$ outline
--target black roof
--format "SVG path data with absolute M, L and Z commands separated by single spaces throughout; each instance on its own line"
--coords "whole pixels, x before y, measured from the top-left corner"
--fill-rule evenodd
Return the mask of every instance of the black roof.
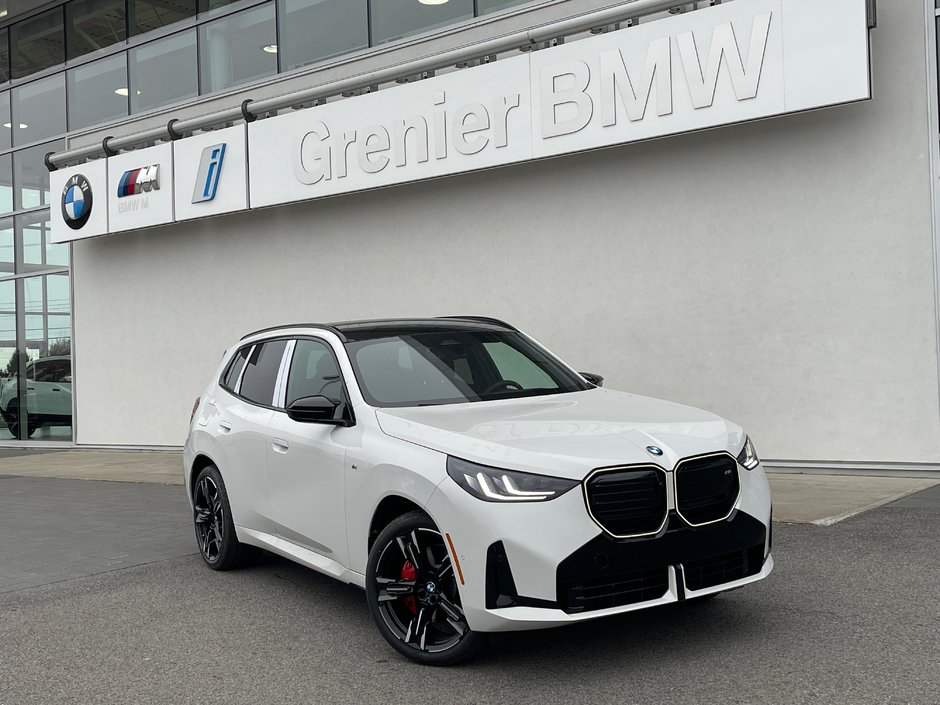
M 360 340 L 389 335 L 397 335 L 409 332 L 429 332 L 433 330 L 449 331 L 464 330 L 488 330 L 511 331 L 516 330 L 513 326 L 494 318 L 471 316 L 446 316 L 448 317 L 428 318 L 380 319 L 337 322 L 329 324 L 316 323 L 290 324 L 275 326 L 255 331 L 244 336 L 243 339 L 266 332 L 291 328 L 317 328 L 327 330 L 337 334 L 345 343 L 350 339 Z
M 511 326 L 497 319 L 469 316 L 463 317 L 454 316 L 450 317 L 398 319 L 385 319 L 339 322 L 330 325 L 348 340 L 362 340 L 380 337 L 422 332 L 471 330 L 504 331 L 516 330 Z

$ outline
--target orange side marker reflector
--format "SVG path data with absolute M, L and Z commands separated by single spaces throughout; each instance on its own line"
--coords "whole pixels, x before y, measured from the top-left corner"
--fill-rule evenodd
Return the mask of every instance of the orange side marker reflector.
M 456 551 L 453 542 L 449 533 L 445 532 L 445 536 L 447 540 L 450 550 L 452 554 L 457 572 L 461 585 L 465 585 L 464 577 L 462 571 Z

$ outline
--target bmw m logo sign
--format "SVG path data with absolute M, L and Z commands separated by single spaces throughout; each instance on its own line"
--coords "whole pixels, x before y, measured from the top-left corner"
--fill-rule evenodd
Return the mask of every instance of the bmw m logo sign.
M 159 178 L 159 165 L 154 165 L 146 167 L 134 169 L 125 172 L 119 181 L 117 192 L 117 197 L 120 198 L 144 193 L 160 189 Z
M 86 177 L 80 174 L 74 174 L 66 183 L 63 189 L 61 201 L 61 209 L 64 221 L 73 230 L 81 229 L 87 222 L 91 214 L 93 205 L 93 197 L 91 185 Z

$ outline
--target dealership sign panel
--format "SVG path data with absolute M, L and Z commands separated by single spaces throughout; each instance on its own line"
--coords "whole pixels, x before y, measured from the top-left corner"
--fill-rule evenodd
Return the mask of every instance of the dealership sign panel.
M 864 0 L 739 0 L 671 17 L 384 91 L 249 124 L 252 208 L 429 178 L 753 120 L 870 97 L 867 15 Z
M 53 239 L 57 242 L 164 223 L 381 187 L 738 123 L 871 98 L 866 0 L 734 0 L 734 1 L 361 96 L 334 102 L 109 158 L 106 168 L 83 165 L 53 173 L 53 192 L 62 197 L 62 209 L 53 208 Z M 85 209 L 85 193 L 93 193 L 90 215 Z M 108 217 L 95 219 L 98 207 L 107 210 Z
M 175 216 L 178 221 L 248 209 L 246 130 L 244 124 L 221 130 L 205 133 L 174 142 L 175 192 Z

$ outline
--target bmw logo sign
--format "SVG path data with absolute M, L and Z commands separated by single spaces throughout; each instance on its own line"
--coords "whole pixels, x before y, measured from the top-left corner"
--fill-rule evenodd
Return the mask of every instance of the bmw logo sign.
M 653 455 L 658 456 L 663 456 L 663 450 L 656 446 L 646 446 L 646 450 Z
M 93 200 L 91 185 L 87 178 L 80 174 L 76 174 L 69 178 L 63 189 L 61 201 L 61 209 L 64 221 L 71 229 L 78 230 L 86 224 L 92 212 Z

